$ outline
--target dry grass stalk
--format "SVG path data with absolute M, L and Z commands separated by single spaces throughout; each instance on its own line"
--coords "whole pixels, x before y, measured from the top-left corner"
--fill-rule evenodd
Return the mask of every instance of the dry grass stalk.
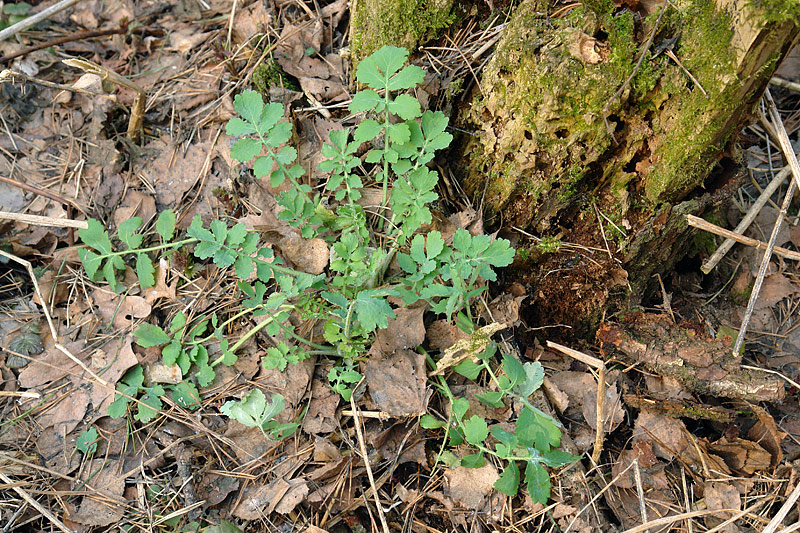
M 758 198 L 751 206 L 746 214 L 734 230 L 735 233 L 742 234 L 750 225 L 764 206 L 790 173 L 790 168 L 787 166 L 782 169 L 762 192 Z M 735 239 L 728 237 L 718 248 L 701 266 L 701 270 L 704 274 L 708 274 L 713 269 L 732 247 L 736 241 Z
M 82 0 L 61 0 L 61 1 L 45 9 L 40 12 L 30 16 L 0 31 L 0 41 L 4 40 L 48 18 L 53 15 L 71 7 Z
M 68 85 L 55 83 L 37 78 L 15 71 L 4 69 L 0 74 L 0 83 L 12 82 L 16 79 L 34 83 L 49 88 L 72 92 L 100 98 L 104 98 L 116 102 L 116 96 L 97 93 L 80 88 L 73 87 Z
M 71 58 L 62 61 L 68 65 L 82 70 L 85 72 L 99 76 L 104 81 L 110 81 L 117 85 L 122 86 L 129 89 L 135 93 L 131 114 L 129 120 L 127 134 L 130 139 L 135 141 L 140 137 L 142 132 L 146 97 L 144 91 L 137 85 L 126 78 L 102 66 L 82 58 Z
M 382 527 L 384 533 L 389 533 L 389 529 L 386 520 L 383 508 L 375 482 L 367 451 L 359 418 L 359 413 L 353 395 L 351 395 L 350 402 L 353 413 L 353 419 L 359 444 L 361 454 L 365 465 L 373 496 Z
M 721 227 L 693 215 L 686 215 L 687 224 L 702 230 L 731 239 L 737 242 L 760 249 L 766 249 L 769 245 L 762 241 L 748 237 L 730 230 Z M 775 246 L 773 250 L 775 254 L 790 260 L 800 261 L 800 252 L 798 252 L 781 247 Z
M 56 348 L 63 353 L 100 384 L 107 387 L 113 387 L 107 382 L 100 377 L 80 360 L 67 350 L 64 346 L 59 343 L 59 338 L 55 327 L 46 304 L 46 300 L 41 291 L 34 272 L 31 263 L 5 251 L 0 250 L 0 255 L 21 265 L 25 268 L 29 275 L 39 299 L 42 304 L 42 308 Z
M 798 483 L 790 495 L 773 518 L 766 526 L 762 533 L 775 533 L 778 529 L 784 519 L 792 509 L 800 496 L 800 483 Z
M 0 479 L 14 490 L 18 494 L 30 505 L 36 509 L 41 515 L 45 517 L 56 527 L 65 533 L 74 533 L 49 510 L 43 506 L 20 487 L 16 486 L 13 480 L 0 471 Z
M 737 337 L 733 347 L 734 357 L 738 354 L 744 342 L 744 338 L 762 286 L 780 228 L 784 219 L 787 215 L 790 204 L 794 195 L 795 186 L 800 187 L 800 164 L 797 159 L 785 128 L 769 91 L 766 90 L 764 96 L 772 124 L 776 131 L 781 148 L 791 168 L 793 179 L 790 183 L 779 212 L 766 250 L 763 257 Z
M 591 367 L 598 369 L 598 376 L 596 398 L 597 407 L 596 418 L 596 431 L 595 444 L 593 449 L 592 458 L 593 463 L 598 464 L 603 448 L 605 419 L 604 410 L 606 385 L 605 376 L 605 363 L 600 359 L 583 353 L 573 349 L 548 340 L 546 346 L 555 349 Z
M 51 217 L 11 212 L 0 211 L 0 219 L 9 220 L 13 220 L 29 224 L 44 226 L 67 227 L 81 229 L 88 229 L 88 222 L 69 219 L 64 219 Z

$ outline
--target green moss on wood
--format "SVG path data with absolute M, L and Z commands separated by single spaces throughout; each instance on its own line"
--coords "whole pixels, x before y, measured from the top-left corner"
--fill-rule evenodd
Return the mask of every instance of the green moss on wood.
M 354 3 L 351 24 L 351 51 L 353 64 L 357 64 L 363 58 L 385 45 L 401 46 L 413 51 L 420 44 L 436 37 L 457 19 L 453 7 L 453 0 L 359 0 Z

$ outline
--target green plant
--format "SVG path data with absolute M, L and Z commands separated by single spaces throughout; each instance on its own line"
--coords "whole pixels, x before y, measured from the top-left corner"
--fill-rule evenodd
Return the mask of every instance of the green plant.
M 467 418 L 470 408 L 470 399 L 454 397 L 445 379 L 438 375 L 437 387 L 450 401 L 450 413 L 447 421 L 439 420 L 430 415 L 424 415 L 420 421 L 422 427 L 429 429 L 446 428 L 445 443 L 451 447 L 466 446 L 474 451 L 460 459 L 443 449 L 438 457 L 448 463 L 473 468 L 484 466 L 486 454 L 508 462 L 494 486 L 497 490 L 509 496 L 516 496 L 521 480 L 525 483 L 533 501 L 545 504 L 549 497 L 551 486 L 549 475 L 543 466 L 558 467 L 580 459 L 556 448 L 560 445 L 560 424 L 551 417 L 533 406 L 527 398 L 543 384 L 544 370 L 539 362 L 520 363 L 516 357 L 504 353 L 500 368 L 491 368 L 497 346 L 492 343 L 477 356 L 477 361 L 467 359 L 455 367 L 455 372 L 475 381 L 485 371 L 496 389 L 475 396 L 478 401 L 492 408 L 505 408 L 507 400 L 521 403 L 522 410 L 515 423 L 514 432 L 507 431 L 499 424 L 489 425 L 483 417 L 474 414 Z M 521 478 L 519 463 L 524 465 L 524 478 Z
M 85 455 L 92 455 L 97 450 L 98 434 L 96 427 L 92 427 L 83 431 L 78 437 L 76 443 L 76 449 Z
M 257 427 L 264 435 L 268 435 L 274 439 L 283 438 L 293 433 L 298 427 L 298 423 L 291 423 L 279 424 L 274 418 L 284 410 L 285 404 L 284 397 L 278 394 L 272 394 L 271 402 L 267 402 L 264 393 L 259 389 L 253 389 L 239 402 L 230 401 L 223 405 L 220 410 L 224 414 L 248 427 Z
M 466 330 L 474 327 L 473 303 L 496 276 L 494 268 L 510 265 L 515 253 L 506 240 L 456 230 L 451 245 L 439 231 L 416 232 L 432 221 L 431 206 L 437 199 L 438 174 L 427 166 L 437 151 L 448 146 L 453 137 L 446 132 L 447 119 L 441 112 L 421 111 L 419 102 L 406 92 L 423 82 L 423 69 L 406 63 L 408 52 L 400 48 L 385 46 L 359 64 L 355 77 L 367 88 L 356 93 L 348 110 L 367 115 L 354 130 L 334 130 L 321 150 L 325 159 L 318 167 L 328 178 L 317 193 L 303 180 L 304 169 L 296 163 L 297 151 L 287 144 L 293 134 L 280 103 L 265 103 L 257 92 L 246 91 L 234 97 L 234 107 L 239 115 L 227 122 L 226 133 L 237 138 L 230 153 L 235 160 L 252 163 L 254 175 L 276 187 L 288 182 L 291 186 L 277 196 L 281 218 L 307 238 L 324 238 L 331 250 L 328 273 L 315 276 L 288 268 L 268 247 L 259 246 L 259 235 L 238 224 L 230 227 L 220 219 L 205 225 L 196 217 L 181 238 L 176 237 L 176 216 L 170 211 L 162 212 L 155 224 L 156 242 L 146 244 L 142 220 L 137 217 L 118 225 L 117 238 L 126 250 L 115 252 L 112 239 L 100 222 L 94 221 L 78 234 L 88 247 L 79 252 L 88 276 L 97 281 L 104 279 L 118 293 L 122 288 L 116 277 L 131 261 L 135 266 L 142 288 L 154 285 L 153 253 L 187 258 L 189 249 L 197 262 L 209 261 L 237 276 L 242 306 L 220 317 L 215 313 L 190 316 L 178 312 L 158 324 L 142 323 L 134 333 L 140 347 L 160 347 L 163 363 L 177 366 L 184 379 L 176 385 L 145 384 L 141 367 L 133 367 L 118 384 L 118 394 L 108 412 L 112 416 L 123 416 L 131 398 L 140 398 L 134 419 L 147 422 L 161 407 L 160 398 L 169 391 L 176 402 L 189 410 L 200 406 L 200 390 L 214 381 L 217 366 L 235 364 L 238 350 L 259 331 L 272 340 L 261 365 L 282 370 L 313 355 L 326 355 L 335 361 L 327 376 L 333 390 L 349 401 L 353 385 L 361 380 L 358 364 L 374 341 L 377 331 L 388 327 L 395 314 L 393 304 L 407 306 L 423 300 L 434 313 L 457 318 Z M 269 403 L 261 390 L 253 390 L 239 402 L 227 402 L 221 412 L 276 439 L 295 431 L 297 424 L 278 424 L 274 417 L 284 409 L 285 400 L 276 394 Z M 323 344 L 307 340 L 289 319 L 291 314 L 323 323 Z M 379 216 L 370 216 L 359 203 L 365 184 L 375 183 L 382 189 Z M 499 380 L 503 397 L 523 398 L 531 383 L 510 378 L 506 367 Z M 470 443 L 483 433 L 480 420 L 453 418 Z M 513 464 L 520 460 L 555 462 L 532 454 L 522 456 L 510 440 L 507 453 L 489 452 Z M 550 446 L 558 445 L 551 421 L 538 414 L 522 428 L 536 427 L 548 434 Z M 233 341 L 226 333 L 249 316 L 260 320 Z M 387 277 L 387 268 L 395 257 L 401 272 Z M 364 143 L 370 147 L 362 159 L 356 155 Z M 447 433 L 453 442 L 459 430 Z M 446 395 L 446 380 L 438 383 Z M 484 368 L 491 372 L 487 354 Z
M 15 3 L 8 3 L 3 6 L 2 15 L 2 19 L 0 19 L 0 30 L 4 29 L 17 23 L 28 17 L 31 5 L 25 2 L 19 2 Z

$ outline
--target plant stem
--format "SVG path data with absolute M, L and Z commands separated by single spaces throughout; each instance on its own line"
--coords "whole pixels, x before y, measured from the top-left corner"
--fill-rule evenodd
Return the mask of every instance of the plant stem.
M 172 248 L 176 248 L 199 241 L 199 239 L 193 238 L 189 238 L 179 241 L 140 249 L 112 252 L 100 257 L 105 258 L 115 256 L 119 256 L 127 254 L 142 253 L 164 249 Z

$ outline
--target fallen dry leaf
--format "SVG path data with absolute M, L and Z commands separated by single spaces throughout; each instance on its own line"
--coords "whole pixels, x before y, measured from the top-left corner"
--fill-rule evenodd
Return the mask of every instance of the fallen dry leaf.
M 164 258 L 160 258 L 156 270 L 155 276 L 156 282 L 155 286 L 144 290 L 144 297 L 146 302 L 151 305 L 160 298 L 166 298 L 173 301 L 176 297 L 177 280 L 170 286 L 166 283 L 166 278 L 169 267 L 168 261 Z
M 53 427 L 53 429 L 61 434 L 69 434 L 80 424 L 85 414 L 90 401 L 90 395 L 86 390 L 80 389 L 72 391 L 65 395 L 43 413 L 36 417 L 38 424 L 45 428 Z
M 487 462 L 482 468 L 468 468 L 460 466 L 453 469 L 447 469 L 444 473 L 446 481 L 444 494 L 458 504 L 471 510 L 480 511 L 484 510 L 493 490 L 493 485 L 499 478 L 499 473 L 493 465 Z
M 143 193 L 135 189 L 129 189 L 126 194 L 120 206 L 114 212 L 114 218 L 115 226 L 119 226 L 120 223 L 135 216 L 141 217 L 145 224 L 154 217 L 156 216 L 157 212 L 155 201 L 151 195 Z
M 88 482 L 95 488 L 92 495 L 84 497 L 77 512 L 69 517 L 74 521 L 82 524 L 94 526 L 105 526 L 119 522 L 124 515 L 126 504 L 123 495 L 126 480 L 120 476 L 116 469 L 107 464 L 105 458 L 98 458 L 89 462 L 83 471 L 82 480 Z
M 707 481 L 704 486 L 704 499 L 706 504 L 706 508 L 710 510 L 723 510 L 715 513 L 704 518 L 705 524 L 709 529 L 717 526 L 726 520 L 736 515 L 741 508 L 742 503 L 740 494 L 738 489 L 729 483 Z M 738 533 L 740 530 L 736 524 L 729 524 L 718 530 L 725 533 Z
M 757 309 L 763 309 L 770 308 L 785 298 L 800 292 L 800 288 L 785 276 L 779 273 L 775 273 L 765 278 L 757 299 L 756 306 Z
M 427 383 L 425 368 L 425 355 L 406 349 L 399 349 L 388 355 L 370 356 L 364 367 L 364 372 L 370 396 L 380 410 L 395 416 L 402 416 L 415 415 L 425 412 Z
M 709 451 L 722 457 L 727 465 L 733 470 L 741 474 L 748 475 L 763 471 L 769 468 L 771 461 L 771 454 L 761 446 L 754 442 L 749 440 L 738 438 L 727 439 L 724 435 L 721 439 L 713 443 L 709 447 Z
M 774 419 L 764 408 L 754 405 L 748 406 L 753 410 L 758 418 L 758 420 L 750 429 L 747 435 L 750 440 L 758 444 L 769 452 L 771 456 L 770 468 L 775 468 L 783 458 L 783 454 L 781 448 L 781 441 L 787 434 L 778 430 Z
M 307 433 L 316 435 L 329 433 L 335 430 L 338 426 L 338 421 L 336 413 L 340 398 L 324 380 L 325 374 L 316 371 L 311 387 L 311 399 L 309 403 L 307 412 L 302 423 L 302 429 Z M 321 368 L 330 368 L 330 365 Z
M 468 338 L 471 336 L 459 328 L 454 324 L 443 319 L 437 319 L 428 326 L 426 334 L 428 342 L 432 350 L 441 352 L 452 346 L 457 342 Z
M 293 231 L 277 243 L 285 259 L 292 263 L 299 270 L 314 275 L 322 274 L 327 267 L 329 262 L 329 249 L 327 244 L 322 238 L 305 239 Z
M 27 389 L 38 387 L 72 374 L 79 374 L 83 372 L 77 364 L 70 359 L 62 352 L 51 345 L 44 352 L 29 363 L 19 374 L 18 381 L 21 387 Z M 86 345 L 82 340 L 66 345 L 66 349 L 86 364 L 90 363 L 88 355 L 82 353 Z
M 115 330 L 123 330 L 131 327 L 137 319 L 147 318 L 150 314 L 152 309 L 151 305 L 143 297 L 124 294 L 118 295 L 106 289 L 95 289 L 91 294 L 94 303 L 98 308 L 98 312 L 102 318 L 104 325 L 111 323 Z
M 308 495 L 309 491 L 307 483 L 300 479 L 285 480 L 281 477 L 272 482 L 259 487 L 248 487 L 236 507 L 232 510 L 232 514 L 238 518 L 245 520 L 257 520 L 269 516 L 273 511 L 283 514 L 290 513 Z
M 425 327 L 423 322 L 424 308 L 418 308 L 399 308 L 394 311 L 397 318 L 388 320 L 387 328 L 379 329 L 369 353 L 370 357 L 389 355 L 397 350 L 413 350 L 425 341 Z
M 180 145 L 171 143 L 168 136 L 153 141 L 144 147 L 144 152 L 149 159 L 141 164 L 142 177 L 155 188 L 157 203 L 166 208 L 174 208 L 177 203 L 192 187 L 199 179 L 208 154 L 212 147 L 210 141 L 191 144 L 187 149 Z

